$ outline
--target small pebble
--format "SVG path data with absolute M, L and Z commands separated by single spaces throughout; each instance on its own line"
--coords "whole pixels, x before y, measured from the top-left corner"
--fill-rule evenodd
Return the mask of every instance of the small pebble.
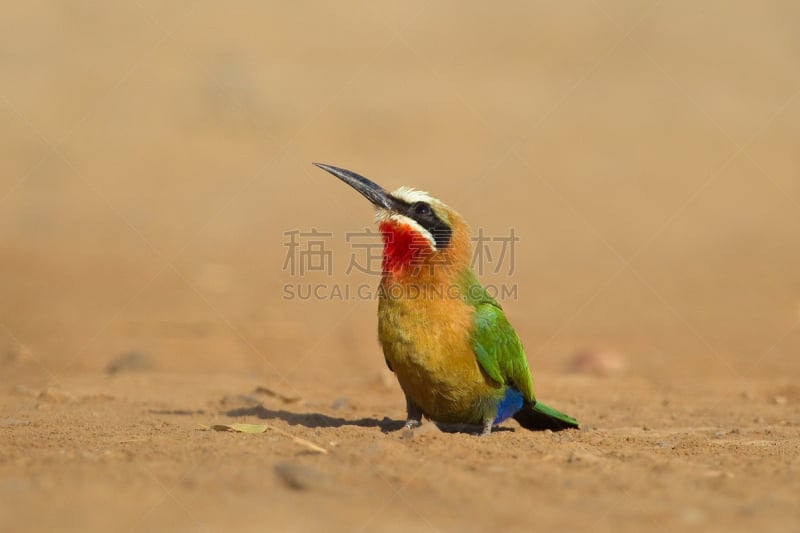
M 308 466 L 286 462 L 280 462 L 274 466 L 274 472 L 285 485 L 292 490 L 303 491 L 319 486 L 324 482 L 324 476 L 318 471 Z
M 118 356 L 108 363 L 105 370 L 109 375 L 114 375 L 123 372 L 138 372 L 153 370 L 153 363 L 152 358 L 148 353 L 136 350 L 132 350 Z

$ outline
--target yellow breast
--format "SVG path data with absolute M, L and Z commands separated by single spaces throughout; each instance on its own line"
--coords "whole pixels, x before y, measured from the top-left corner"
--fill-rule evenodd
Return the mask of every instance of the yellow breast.
M 386 358 L 404 391 L 422 410 L 427 417 L 440 421 L 481 423 L 482 405 L 498 393 L 499 389 L 483 373 L 475 357 L 470 340 L 474 309 L 459 298 L 442 292 L 436 285 L 406 284 L 396 280 L 384 279 L 379 307 L 379 336 Z

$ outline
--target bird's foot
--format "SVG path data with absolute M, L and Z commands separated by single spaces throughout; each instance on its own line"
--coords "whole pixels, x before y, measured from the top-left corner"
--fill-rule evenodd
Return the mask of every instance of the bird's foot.
M 488 420 L 484 422 L 482 431 L 478 435 L 482 437 L 486 437 L 490 435 L 492 430 L 493 422 L 492 420 Z
M 420 426 L 421 424 L 421 420 L 417 419 L 408 419 L 404 425 L 404 429 L 412 430 Z
M 423 414 L 421 409 L 410 397 L 406 395 L 407 419 L 403 429 L 411 430 L 420 426 Z

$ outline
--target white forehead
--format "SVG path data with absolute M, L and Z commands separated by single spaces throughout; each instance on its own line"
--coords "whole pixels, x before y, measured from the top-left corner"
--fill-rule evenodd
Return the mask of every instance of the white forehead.
M 411 204 L 418 202 L 432 203 L 434 200 L 427 192 L 415 189 L 411 187 L 403 186 L 391 193 L 391 196 Z

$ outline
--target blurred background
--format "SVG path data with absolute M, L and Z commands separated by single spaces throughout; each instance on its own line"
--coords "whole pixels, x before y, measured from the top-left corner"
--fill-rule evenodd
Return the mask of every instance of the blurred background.
M 796 372 L 800 335 L 800 61 L 799 6 L 794 2 L 670 2 L 628 1 L 468 3 L 458 2 L 265 3 L 149 2 L 34 2 L 4 4 L 0 28 L 5 43 L 0 52 L 0 351 L 6 373 L 22 367 L 46 379 L 71 373 L 98 373 L 122 353 L 144 352 L 160 370 L 322 380 L 334 387 L 370 378 L 384 368 L 376 338 L 374 299 L 286 298 L 285 284 L 376 285 L 378 277 L 347 268 L 353 251 L 346 233 L 371 228 L 372 210 L 363 198 L 310 163 L 317 161 L 354 169 L 390 189 L 407 184 L 429 191 L 461 212 L 473 226 L 492 236 L 518 235 L 512 272 L 485 269 L 483 281 L 515 285 L 517 295 L 502 302 L 525 343 L 535 370 L 561 373 L 580 350 L 617 353 L 629 373 L 660 381 L 767 377 Z M 331 271 L 291 272 L 287 231 L 326 232 Z

